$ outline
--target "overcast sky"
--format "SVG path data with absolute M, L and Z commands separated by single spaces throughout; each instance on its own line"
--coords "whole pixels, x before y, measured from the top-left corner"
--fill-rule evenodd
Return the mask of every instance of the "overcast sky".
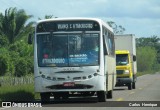
M 28 13 L 26 14 L 32 15 L 34 16 L 33 20 L 38 20 L 38 18 L 44 18 L 45 15 L 52 15 L 56 17 L 93 17 L 100 18 L 106 21 L 114 21 L 117 25 L 121 25 L 126 29 L 125 34 L 134 34 L 138 37 L 149 37 L 153 35 L 156 35 L 160 37 L 160 0 L 0 0 L 0 13 L 4 13 L 5 9 L 9 8 L 10 7 L 16 7 L 19 9 L 23 9 Z

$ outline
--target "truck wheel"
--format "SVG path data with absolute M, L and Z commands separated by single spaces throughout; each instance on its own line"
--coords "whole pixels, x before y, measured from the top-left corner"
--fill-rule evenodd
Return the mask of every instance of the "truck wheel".
M 132 90 L 132 83 L 129 83 L 128 86 L 128 90 Z
M 100 102 L 106 102 L 106 92 L 104 91 L 97 91 L 97 95 L 99 103 Z
M 136 86 L 134 81 L 132 84 L 132 88 L 135 89 L 136 89 Z
M 44 103 L 46 103 L 50 101 L 50 93 L 40 93 L 41 98 L 41 102 Z
M 109 92 L 108 90 L 107 97 L 109 99 L 111 99 L 113 96 L 113 91 L 111 89 Z

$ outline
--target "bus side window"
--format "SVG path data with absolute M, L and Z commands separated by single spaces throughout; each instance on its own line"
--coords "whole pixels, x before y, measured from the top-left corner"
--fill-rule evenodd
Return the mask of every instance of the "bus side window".
M 115 46 L 114 41 L 114 36 L 110 33 L 109 32 L 108 37 L 109 48 L 111 55 L 114 55 L 115 53 L 115 48 L 114 44 Z

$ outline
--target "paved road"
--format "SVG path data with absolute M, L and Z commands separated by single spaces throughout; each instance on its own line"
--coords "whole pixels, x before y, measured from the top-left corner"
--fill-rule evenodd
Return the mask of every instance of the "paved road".
M 127 90 L 127 88 L 125 87 L 116 87 L 114 91 L 114 98 L 111 100 L 109 101 L 160 101 L 160 74 L 147 74 L 149 75 L 145 75 L 138 77 L 138 80 L 136 84 L 136 89 L 131 90 Z
M 136 89 L 130 90 L 129 91 L 127 87 L 115 87 L 113 97 L 113 99 L 108 99 L 108 101 L 106 102 L 98 102 L 96 97 L 77 98 L 71 98 L 66 101 L 64 100 L 60 101 L 52 102 L 48 104 L 45 104 L 41 105 L 43 106 L 42 108 L 36 109 L 38 110 L 45 109 L 43 107 L 46 107 L 47 107 L 48 110 L 52 110 L 53 108 L 51 107 L 54 107 L 54 110 L 85 110 L 106 110 L 110 109 L 113 110 L 117 110 L 121 108 L 121 109 L 126 110 L 138 110 L 136 109 L 145 110 L 152 110 L 150 109 L 160 110 L 160 107 L 146 107 L 142 107 L 142 103 L 145 103 L 154 105 L 158 104 L 158 106 L 160 106 L 160 78 L 160 74 L 156 73 L 158 74 L 151 74 L 145 75 L 138 77 L 138 79 L 136 85 Z M 124 105 L 129 106 L 135 106 L 133 107 L 124 107 Z M 119 106 L 117 107 L 106 107 L 108 106 Z M 159 101 L 159 102 L 150 102 L 151 101 Z M 138 106 L 140 105 L 141 107 Z M 146 102 L 147 100 L 148 102 Z M 142 102 L 139 102 L 140 101 Z M 18 110 L 19 108 L 18 109 L 16 108 Z
M 141 102 L 137 102 L 137 105 L 135 103 L 129 105 L 136 106 L 138 106 L 139 104 L 146 103 L 152 103 L 154 104 L 158 102 L 144 102 L 147 101 L 160 101 L 160 74 L 156 73 L 158 74 L 151 74 L 145 75 L 138 77 L 138 79 L 136 85 L 136 89 L 130 90 L 129 91 L 127 87 L 115 87 L 113 95 L 113 99 L 108 99 L 108 101 L 106 102 L 97 102 L 97 98 L 96 97 L 88 98 L 90 97 L 84 98 L 73 98 L 69 99 L 66 101 L 62 100 L 64 101 L 51 102 L 51 104 L 45 104 L 42 106 L 47 107 L 82 107 L 86 107 L 84 106 L 93 107 L 100 107 L 100 106 L 104 107 L 108 106 L 108 104 L 124 104 L 122 103 L 129 104 L 131 100 L 132 101 L 143 101 Z M 117 106 L 122 106 L 120 105 L 119 105 Z M 109 105 L 111 106 L 113 105 Z M 119 102 L 120 100 L 120 103 Z M 125 102 L 126 101 L 128 102 Z M 160 102 L 159 103 L 160 105 Z

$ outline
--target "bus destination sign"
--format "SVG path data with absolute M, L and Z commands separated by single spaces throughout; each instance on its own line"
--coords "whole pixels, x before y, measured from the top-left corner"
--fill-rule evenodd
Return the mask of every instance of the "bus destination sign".
M 79 24 L 81 23 L 77 24 L 79 23 L 75 24 L 57 24 L 57 29 L 59 30 L 63 29 L 62 30 L 66 29 L 64 30 L 73 29 L 93 29 L 93 24 L 91 23 L 87 23 Z
M 66 31 L 99 31 L 100 29 L 100 28 L 99 24 L 95 21 L 61 21 L 63 22 L 59 21 L 54 22 L 56 21 L 51 21 L 49 22 L 43 22 L 37 25 L 37 32 L 51 32 Z

